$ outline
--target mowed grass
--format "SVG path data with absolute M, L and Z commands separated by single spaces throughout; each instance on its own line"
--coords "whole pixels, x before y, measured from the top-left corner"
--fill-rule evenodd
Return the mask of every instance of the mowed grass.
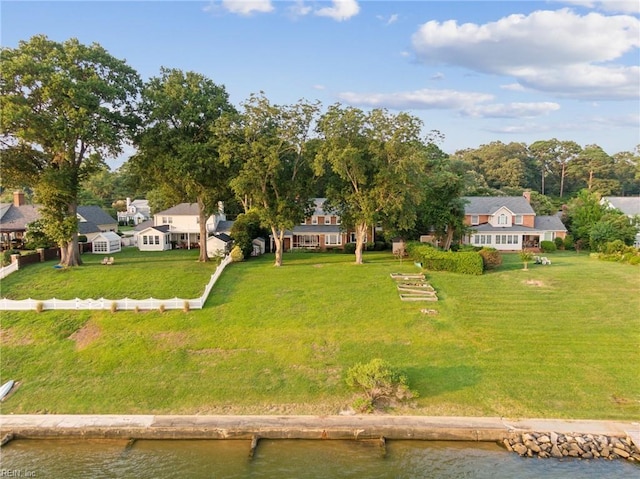
M 335 414 L 349 406 L 356 394 L 345 386 L 345 371 L 355 363 L 380 357 L 406 372 L 411 386 L 419 392 L 420 398 L 391 412 L 398 414 L 623 419 L 640 419 L 640 275 L 637 267 L 594 260 L 583 254 L 559 253 L 551 256 L 552 266 L 531 265 L 524 271 L 517 255 L 505 255 L 502 268 L 479 277 L 439 272 L 426 272 L 441 300 L 437 302 L 401 302 L 390 272 L 418 272 L 410 261 L 399 262 L 388 252 L 365 254 L 366 265 L 353 265 L 353 256 L 336 254 L 286 253 L 282 268 L 274 268 L 272 255 L 229 266 L 216 285 L 203 311 L 131 312 L 86 311 L 2 312 L 1 378 L 20 380 L 20 388 L 0 406 L 2 413 L 20 413 Z M 157 286 L 139 294 L 158 298 L 200 294 L 210 274 L 209 265 L 196 264 L 194 252 L 166 252 L 148 256 L 133 252 L 113 267 L 90 264 L 85 254 L 86 267 L 60 274 L 80 277 L 84 268 L 112 272 L 119 266 L 124 277 L 140 277 Z M 34 265 L 3 280 L 3 294 L 23 297 L 23 278 Z M 98 282 L 91 288 L 82 281 L 72 281 L 65 287 L 68 297 L 101 295 Z M 166 260 L 166 266 L 151 270 L 148 265 Z M 425 308 L 438 310 L 436 316 L 420 312 Z M 58 274 L 48 265 L 41 274 Z M 113 279 L 112 292 L 121 294 Z

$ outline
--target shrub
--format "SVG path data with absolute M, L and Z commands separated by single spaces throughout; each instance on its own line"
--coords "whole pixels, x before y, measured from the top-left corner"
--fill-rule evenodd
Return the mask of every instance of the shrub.
M 355 253 L 356 245 L 355 243 L 346 243 L 344 247 L 344 253 L 347 254 L 353 254 Z
M 499 251 L 494 248 L 484 247 L 478 252 L 482 258 L 483 262 L 483 266 L 485 270 L 490 269 L 494 269 L 498 267 L 502 264 L 502 256 Z
M 232 262 L 242 262 L 244 259 L 244 255 L 242 249 L 238 246 L 234 246 L 230 254 Z
M 409 389 L 406 376 L 395 369 L 382 359 L 373 359 L 368 364 L 359 363 L 350 368 L 347 372 L 346 382 L 348 386 L 361 390 L 365 396 L 354 403 L 354 409 L 370 412 L 377 407 L 392 405 L 398 400 L 403 400 L 417 397 L 417 393 Z
M 563 241 L 564 243 L 564 249 L 567 250 L 573 250 L 574 248 L 574 240 L 572 235 L 568 234 L 567 234 L 564 239 Z
M 406 248 L 407 253 L 415 262 L 422 263 L 422 267 L 428 270 L 457 272 L 457 273 L 481 275 L 484 267 L 483 260 L 479 253 L 475 252 L 463 252 L 441 251 L 430 245 L 417 242 L 408 242 Z
M 112 314 L 113 313 L 117 312 L 117 308 L 118 309 L 116 301 L 113 301 L 110 306 L 110 310 Z
M 532 261 L 533 257 L 533 253 L 530 251 L 526 250 L 522 250 L 519 254 L 520 258 L 524 265 L 524 270 L 528 269 L 528 263 Z
M 556 251 L 556 245 L 554 241 L 541 241 L 540 244 L 541 250 L 545 253 L 551 253 Z
M 564 248 L 564 239 L 559 237 L 555 237 L 554 241 L 556 248 L 556 249 L 560 250 Z
M 377 251 L 383 251 L 389 248 L 386 242 L 382 241 L 376 241 L 374 245 L 374 250 Z
M 38 303 L 37 301 L 35 308 L 36 312 L 41 313 L 44 309 L 44 303 L 40 301 Z

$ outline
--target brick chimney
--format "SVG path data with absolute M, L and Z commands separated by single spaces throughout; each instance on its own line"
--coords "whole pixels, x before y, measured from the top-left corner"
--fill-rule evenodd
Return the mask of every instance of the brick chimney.
M 19 207 L 26 204 L 25 201 L 24 193 L 21 191 L 14 191 L 13 196 L 13 205 L 17 207 Z
M 529 191 L 525 191 L 524 193 L 523 191 L 523 196 L 527 201 L 529 204 L 531 201 L 531 192 Z

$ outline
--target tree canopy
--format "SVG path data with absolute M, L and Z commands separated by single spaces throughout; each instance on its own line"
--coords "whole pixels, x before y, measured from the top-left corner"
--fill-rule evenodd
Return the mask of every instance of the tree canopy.
M 211 132 L 217 120 L 224 114 L 234 113 L 235 109 L 229 102 L 226 90 L 201 74 L 162 68 L 160 76 L 151 78 L 143 89 L 140 110 L 143 117 L 143 128 L 134 141 L 139 151 L 131 160 L 131 168 L 141 180 L 160 186 L 162 192 L 176 202 L 197 203 L 199 212 L 200 244 L 199 261 L 208 261 L 206 220 L 214 212 L 217 202 L 225 199 L 229 191 L 228 185 L 233 172 L 231 166 L 220 161 L 217 146 L 211 139 Z
M 328 187 L 327 194 L 330 205 L 340 213 L 342 223 L 355 229 L 356 241 L 355 255 L 357 265 L 362 263 L 367 231 L 379 221 L 393 222 L 400 229 L 408 229 L 416 222 L 417 208 L 423 198 L 427 156 L 420 137 L 422 124 L 418 119 L 406 113 L 393 115 L 385 110 L 375 109 L 368 113 L 353 107 L 343 107 L 336 103 L 319 119 L 318 130 L 324 140 L 317 153 L 315 166 L 317 174 L 322 174 L 327 167 L 335 174 L 336 182 Z
M 39 204 L 45 231 L 61 247 L 61 264 L 71 266 L 81 264 L 77 246 L 77 208 L 80 182 L 103 165 L 105 157 L 117 155 L 137 124 L 133 103 L 141 84 L 138 74 L 122 60 L 118 60 L 97 44 L 87 46 L 74 39 L 59 43 L 39 34 L 28 41 L 21 41 L 16 49 L 3 48 L 0 53 L 1 68 L 0 73 L 0 127 L 2 138 L 0 161 L 4 184 L 32 186 Z

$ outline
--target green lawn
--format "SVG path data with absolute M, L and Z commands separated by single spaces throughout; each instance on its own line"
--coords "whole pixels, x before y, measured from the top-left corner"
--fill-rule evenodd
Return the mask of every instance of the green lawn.
M 2 313 L 1 380 L 16 379 L 23 384 L 2 406 L 2 413 L 192 413 L 335 414 L 350 404 L 354 394 L 344 384 L 345 371 L 354 363 L 380 357 L 406 372 L 411 386 L 421 394 L 414 403 L 393 411 L 397 413 L 427 415 L 473 415 L 640 420 L 640 271 L 634 266 L 599 261 L 574 253 L 554 253 L 551 266 L 531 265 L 524 271 L 517 255 L 506 255 L 501 269 L 479 277 L 437 272 L 426 274 L 441 298 L 438 303 L 401 302 L 389 273 L 418 271 L 410 261 L 398 262 L 388 253 L 365 253 L 366 265 L 354 265 L 352 255 L 287 253 L 282 268 L 274 268 L 272 255 L 228 266 L 201 311 L 141 312 L 58 311 Z M 87 266 L 69 271 L 53 270 L 52 263 L 32 266 L 11 275 L 2 282 L 2 295 L 17 298 L 120 296 L 141 297 L 198 297 L 215 266 L 196 263 L 197 252 L 140 253 L 131 250 L 117 254 L 115 266 L 99 266 L 100 256 L 84 255 Z M 424 307 L 439 310 L 433 317 L 420 312 Z

